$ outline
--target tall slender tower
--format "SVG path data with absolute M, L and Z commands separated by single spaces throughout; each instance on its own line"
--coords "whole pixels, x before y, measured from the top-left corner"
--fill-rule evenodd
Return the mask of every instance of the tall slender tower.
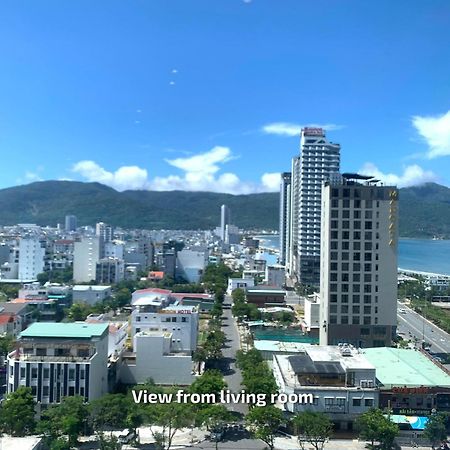
M 321 191 L 323 182 L 329 179 L 340 170 L 340 145 L 330 142 L 326 138 L 324 130 L 320 128 L 303 128 L 301 132 L 301 150 L 300 157 L 294 158 L 292 173 L 292 194 L 291 198 L 292 230 L 290 273 L 298 281 L 304 284 L 318 286 L 320 279 L 320 238 L 321 216 Z
M 343 174 L 341 179 L 326 183 L 323 188 L 321 272 L 320 293 L 320 344 L 325 345 L 335 345 L 341 342 L 345 342 L 361 347 L 390 346 L 396 332 L 397 318 L 397 297 L 398 191 L 396 187 L 379 185 L 378 180 L 368 177 L 355 174 Z
M 221 226 L 220 224 L 221 232 L 221 238 L 223 242 L 225 242 L 226 236 L 226 231 L 227 225 L 230 225 L 230 212 L 228 207 L 225 204 L 221 206 Z
M 291 226 L 290 225 L 291 216 L 290 212 L 291 202 L 291 172 L 285 172 L 281 174 L 280 195 L 280 221 L 279 228 L 280 250 L 280 263 L 284 265 L 286 264 L 287 256 L 289 247 Z

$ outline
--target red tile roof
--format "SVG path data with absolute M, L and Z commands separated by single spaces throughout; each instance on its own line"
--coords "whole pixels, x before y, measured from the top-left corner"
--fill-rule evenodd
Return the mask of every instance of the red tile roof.
M 5 324 L 14 322 L 15 316 L 16 315 L 10 314 L 0 314 L 0 325 L 4 325 Z

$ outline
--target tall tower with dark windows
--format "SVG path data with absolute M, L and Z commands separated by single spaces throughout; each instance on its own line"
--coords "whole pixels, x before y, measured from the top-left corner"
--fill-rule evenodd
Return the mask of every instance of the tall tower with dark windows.
M 345 342 L 361 347 L 390 346 L 396 332 L 397 318 L 397 257 L 398 235 L 398 189 L 393 186 L 384 186 L 371 177 L 354 174 L 343 174 L 340 180 L 336 179 L 324 184 L 322 198 L 323 203 L 321 234 L 322 238 L 320 296 L 320 344 L 325 345 L 334 345 Z

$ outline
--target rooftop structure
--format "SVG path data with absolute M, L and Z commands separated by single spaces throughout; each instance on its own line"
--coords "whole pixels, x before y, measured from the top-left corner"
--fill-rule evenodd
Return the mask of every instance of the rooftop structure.
M 83 322 L 77 323 L 50 323 L 42 322 L 40 323 L 33 323 L 24 331 L 20 334 L 20 338 L 42 338 L 65 339 L 91 339 L 94 337 L 100 337 L 105 334 L 108 328 L 108 324 L 87 324 Z
M 395 386 L 408 387 L 446 387 L 450 388 L 450 377 L 447 373 L 419 351 L 411 349 L 403 349 L 387 347 L 382 347 L 378 348 L 369 348 L 364 350 L 364 356 L 376 369 L 376 375 L 382 389 L 390 389 Z

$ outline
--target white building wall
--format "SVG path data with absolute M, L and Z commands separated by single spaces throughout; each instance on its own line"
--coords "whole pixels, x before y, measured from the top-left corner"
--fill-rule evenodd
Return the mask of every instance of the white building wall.
M 190 385 L 194 379 L 192 372 L 193 365 L 191 356 L 182 354 L 170 353 L 171 349 L 171 333 L 161 334 L 144 332 L 135 336 L 134 342 L 136 357 L 135 361 L 131 362 L 126 361 L 122 364 L 120 372 L 120 378 L 123 383 L 128 384 L 134 384 L 143 383 L 151 378 L 156 384 L 173 385 Z
M 207 265 L 208 261 L 208 252 L 202 252 L 185 249 L 177 253 L 177 274 L 185 279 L 191 283 L 198 283 Z
M 44 262 L 45 254 L 45 243 L 41 243 L 40 239 L 34 238 L 21 238 L 19 242 L 19 256 L 18 277 L 22 280 L 35 280 L 38 274 L 44 272 L 45 260 Z
M 144 331 L 151 332 L 159 331 L 160 332 L 168 332 L 172 334 L 172 347 L 174 351 L 184 351 L 191 352 L 195 350 L 197 346 L 198 330 L 198 312 L 189 312 L 187 308 L 185 313 L 178 312 L 168 309 L 157 312 L 140 312 L 136 309 L 132 311 L 131 322 L 131 334 L 133 338 L 137 333 Z
M 99 237 L 94 236 L 90 237 L 83 237 L 81 241 L 74 244 L 74 264 L 73 262 L 74 278 L 74 282 L 89 282 L 96 279 L 96 265 L 100 258 L 100 241 Z
M 252 278 L 230 278 L 229 277 L 228 282 L 227 295 L 231 295 L 232 291 L 239 288 L 244 289 L 250 287 L 254 287 L 254 279 Z

